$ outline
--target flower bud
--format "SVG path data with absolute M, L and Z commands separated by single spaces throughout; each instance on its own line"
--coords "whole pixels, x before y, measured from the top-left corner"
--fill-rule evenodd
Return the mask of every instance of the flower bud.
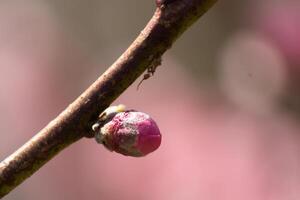
M 95 135 L 96 140 L 98 143 L 102 143 L 105 147 L 111 151 L 114 151 L 127 156 L 132 156 L 137 157 L 144 156 L 151 152 L 155 150 L 160 146 L 161 142 L 161 135 L 158 127 L 154 120 L 148 115 L 144 113 L 135 111 L 126 111 L 117 113 L 113 118 L 102 126 Z

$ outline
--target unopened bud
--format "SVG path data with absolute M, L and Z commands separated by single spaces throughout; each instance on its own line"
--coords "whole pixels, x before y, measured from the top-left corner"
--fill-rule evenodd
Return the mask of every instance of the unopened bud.
M 148 115 L 144 113 L 135 111 L 127 111 L 123 112 L 120 112 L 113 116 L 111 120 L 101 126 L 101 128 L 96 132 L 95 136 L 97 143 L 102 143 L 105 147 L 111 151 L 115 151 L 124 155 L 137 157 L 144 156 L 151 152 L 155 150 L 160 146 L 161 142 L 161 135 L 158 127 L 154 120 Z

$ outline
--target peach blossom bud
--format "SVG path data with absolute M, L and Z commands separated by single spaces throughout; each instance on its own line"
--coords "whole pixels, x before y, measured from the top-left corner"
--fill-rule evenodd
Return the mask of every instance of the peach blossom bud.
M 135 111 L 126 111 L 117 113 L 111 120 L 106 123 L 96 132 L 95 137 L 97 142 L 102 144 L 111 151 L 114 151 L 124 155 L 129 156 L 139 157 L 144 156 L 151 152 L 155 150 L 160 146 L 161 142 L 161 135 L 158 127 L 154 120 L 148 115 L 144 113 Z

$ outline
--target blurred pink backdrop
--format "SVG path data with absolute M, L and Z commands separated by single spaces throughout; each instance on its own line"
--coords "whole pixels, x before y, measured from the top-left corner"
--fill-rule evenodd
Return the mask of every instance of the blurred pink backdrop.
M 299 124 L 300 104 L 300 69 L 300 24 L 299 20 L 300 3 L 292 0 L 284 1 L 248 1 L 220 2 L 179 39 L 164 57 L 163 62 L 153 77 L 143 83 L 137 92 L 135 82 L 114 104 L 123 103 L 128 107 L 148 113 L 157 121 L 163 136 L 162 145 L 157 151 L 143 158 L 131 158 L 109 152 L 91 139 L 84 139 L 66 149 L 5 198 L 9 200 L 23 199 L 105 199 L 109 200 L 122 199 L 160 199 L 253 200 L 283 200 L 300 198 L 300 128 Z M 0 2 L 0 127 L 1 131 L 0 150 L 1 160 L 13 152 L 57 115 L 100 75 L 126 48 L 141 30 L 155 9 L 155 2 L 134 0 L 128 1 L 25 1 L 11 0 Z

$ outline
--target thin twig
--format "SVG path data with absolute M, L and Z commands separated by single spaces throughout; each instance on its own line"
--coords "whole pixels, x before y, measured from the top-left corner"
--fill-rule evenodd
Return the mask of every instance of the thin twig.
M 158 60 L 160 60 L 162 55 L 185 30 L 211 7 L 217 0 L 176 0 L 167 5 L 160 6 L 156 10 L 151 20 L 137 38 L 119 59 L 79 97 L 71 104 L 55 119 L 51 122 L 18 150 L 0 163 L 0 198 L 7 194 L 35 172 L 54 156 L 66 147 L 84 137 L 93 137 L 92 125 L 96 120 L 98 115 L 106 108 L 150 66 Z

